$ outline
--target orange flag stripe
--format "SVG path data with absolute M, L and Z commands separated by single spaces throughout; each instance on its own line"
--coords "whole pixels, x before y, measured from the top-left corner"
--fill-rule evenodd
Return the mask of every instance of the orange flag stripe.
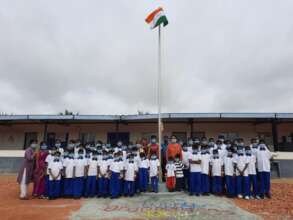
M 154 18 L 157 13 L 163 10 L 160 6 L 159 8 L 155 10 L 151 13 L 149 14 L 145 20 L 147 23 L 150 23 Z

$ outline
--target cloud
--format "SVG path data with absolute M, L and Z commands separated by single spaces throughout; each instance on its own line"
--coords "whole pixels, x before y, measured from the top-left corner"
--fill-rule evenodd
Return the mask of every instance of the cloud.
M 112 0 L 102 1 L 73 1 L 69 3 L 65 1 L 38 1 L 30 0 L 23 2 L 2 0 L 0 11 L 0 112 L 20 114 L 55 114 L 66 109 L 84 114 L 133 114 L 139 110 L 156 112 L 157 70 L 157 30 L 151 31 L 144 22 L 145 16 L 157 6 L 164 6 L 170 24 L 163 31 L 162 35 L 163 49 L 163 112 L 290 112 L 293 106 L 293 100 L 290 95 L 293 82 L 293 66 L 291 61 L 293 53 L 293 1 L 276 2 L 272 0 L 246 1 L 194 1 L 190 0 L 180 1 L 116 1 Z

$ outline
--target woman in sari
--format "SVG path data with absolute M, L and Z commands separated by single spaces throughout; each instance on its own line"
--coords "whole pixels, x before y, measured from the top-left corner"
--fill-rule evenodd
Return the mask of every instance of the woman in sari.
M 20 187 L 20 194 L 19 198 L 22 199 L 28 199 L 28 186 L 31 181 L 32 183 L 33 177 L 33 171 L 35 155 L 35 151 L 37 144 L 37 142 L 35 141 L 31 141 L 30 147 L 28 147 L 25 151 L 24 158 L 18 174 L 17 181 L 19 183 Z
M 45 163 L 46 158 L 48 155 L 47 146 L 45 142 L 41 142 L 40 147 L 40 152 L 39 150 L 36 154 L 35 168 L 33 178 L 34 185 L 33 192 L 33 196 L 36 197 L 40 198 L 44 198 L 45 194 L 45 185 L 46 165 L 46 161 Z

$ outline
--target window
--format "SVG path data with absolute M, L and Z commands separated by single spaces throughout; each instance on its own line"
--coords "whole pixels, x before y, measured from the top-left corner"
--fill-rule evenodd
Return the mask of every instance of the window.
M 233 141 L 235 139 L 239 138 L 239 134 L 234 132 L 222 132 L 224 133 L 220 133 L 219 136 L 224 136 L 225 140 L 229 140 Z
M 195 132 L 192 132 L 191 135 L 192 138 L 197 138 L 201 139 L 201 138 L 205 137 L 205 132 L 199 131 Z
M 260 132 L 262 133 L 258 133 L 258 137 L 259 139 L 263 139 L 267 145 L 273 145 L 273 138 L 271 133 L 267 132 Z
M 80 139 L 82 144 L 84 144 L 90 142 L 94 143 L 96 138 L 96 134 L 94 133 L 80 133 L 79 138 Z
M 37 132 L 25 132 L 24 137 L 25 135 L 24 142 L 24 149 L 28 148 L 30 146 L 30 142 L 33 140 L 37 140 L 38 134 Z
M 186 142 L 187 140 L 187 133 L 185 132 L 173 132 L 172 135 L 175 135 L 177 137 L 177 141 L 182 140 L 180 141 Z

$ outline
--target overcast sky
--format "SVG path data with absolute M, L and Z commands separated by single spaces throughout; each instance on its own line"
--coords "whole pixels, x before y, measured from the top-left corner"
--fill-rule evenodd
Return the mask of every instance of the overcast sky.
M 148 13 L 159 6 L 163 7 L 170 23 L 164 28 L 162 33 L 163 53 L 163 112 L 293 112 L 293 0 L 257 0 L 238 1 L 190 0 L 167 0 L 163 1 L 141 0 L 90 0 L 62 1 L 58 0 L 42 1 L 0 0 L 0 112 L 19 114 L 55 114 L 66 109 L 83 114 L 135 114 L 139 110 L 156 113 L 157 109 L 156 92 L 157 68 L 157 30 L 151 30 L 144 20 Z

